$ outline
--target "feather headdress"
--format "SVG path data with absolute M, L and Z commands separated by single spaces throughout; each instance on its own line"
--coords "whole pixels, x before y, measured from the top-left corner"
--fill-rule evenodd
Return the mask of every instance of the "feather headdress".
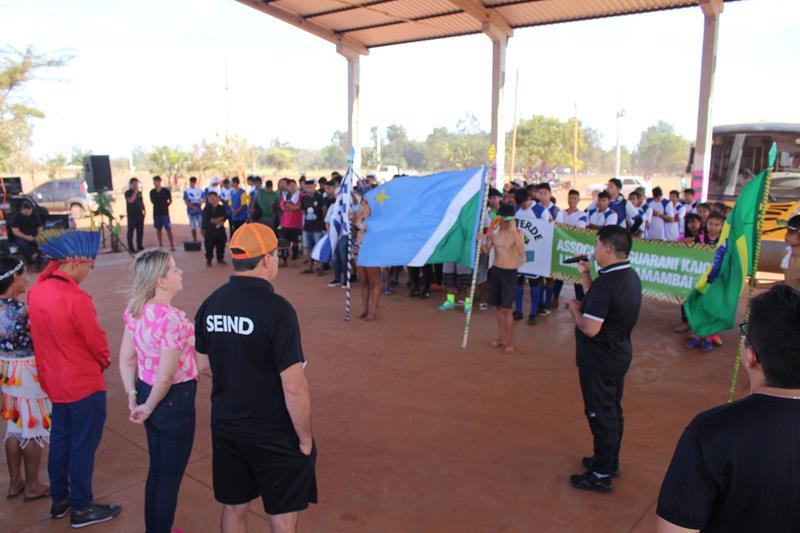
M 64 262 L 67 261 L 94 261 L 98 255 L 100 242 L 100 233 L 95 231 L 80 231 L 72 230 L 59 233 L 52 231 L 51 236 L 45 235 L 46 240 L 39 246 L 41 252 L 51 260 Z
M 39 250 L 46 257 L 51 260 L 47 267 L 39 276 L 38 280 L 42 281 L 50 276 L 61 264 L 73 262 L 80 263 L 94 263 L 99 251 L 100 239 L 100 233 L 95 231 L 77 231 L 45 230 L 39 237 Z

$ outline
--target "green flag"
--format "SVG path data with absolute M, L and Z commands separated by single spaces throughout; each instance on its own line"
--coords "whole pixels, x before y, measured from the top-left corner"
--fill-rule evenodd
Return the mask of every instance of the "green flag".
M 755 269 L 754 260 L 755 249 L 758 236 L 758 221 L 768 170 L 764 170 L 743 188 L 733 208 L 724 225 L 713 264 L 701 278 L 684 303 L 684 308 L 688 322 L 694 335 L 709 336 L 733 328 L 740 296 L 748 275 L 752 275 Z

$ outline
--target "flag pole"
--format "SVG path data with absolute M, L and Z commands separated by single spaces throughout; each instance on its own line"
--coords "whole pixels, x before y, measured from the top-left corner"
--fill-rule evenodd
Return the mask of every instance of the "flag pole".
M 756 274 L 760 256 L 763 226 L 767 208 L 772 177 L 772 171 L 775 161 L 777 153 L 777 148 L 774 142 L 769 153 L 769 164 L 765 178 L 761 201 L 759 208 L 759 214 L 757 224 L 757 229 L 754 246 L 753 269 L 753 274 L 750 278 L 743 321 L 748 322 L 751 309 L 751 303 L 757 284 Z M 740 337 L 738 344 L 732 375 L 727 398 L 727 403 L 731 403 L 734 398 L 741 366 L 744 347 L 744 337 Z
M 354 153 L 351 149 L 351 159 L 348 164 L 348 168 L 345 175 L 345 179 L 349 179 L 347 190 L 348 198 L 345 200 L 347 208 L 344 217 L 342 228 L 349 227 L 348 243 L 346 260 L 346 264 L 345 317 L 345 321 L 350 321 L 351 293 L 351 284 L 352 266 L 351 266 L 353 254 L 354 228 L 349 219 L 352 209 L 352 184 L 354 172 L 352 168 L 354 156 Z
M 466 349 L 467 345 L 472 314 L 474 309 L 474 299 L 477 281 L 477 276 L 481 250 L 478 238 L 483 232 L 484 214 L 488 200 L 488 196 L 490 187 L 489 185 L 496 176 L 496 167 L 495 160 L 496 150 L 493 144 L 489 151 L 489 167 L 484 167 L 483 186 L 484 190 L 478 212 L 479 220 L 477 227 L 477 233 L 473 238 L 473 243 L 477 242 L 474 257 L 474 262 L 469 298 L 470 305 L 467 311 L 462 342 L 462 349 Z

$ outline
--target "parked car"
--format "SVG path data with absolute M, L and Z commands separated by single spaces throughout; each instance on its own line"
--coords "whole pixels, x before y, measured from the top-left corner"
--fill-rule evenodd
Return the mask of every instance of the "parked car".
M 622 188 L 621 193 L 625 198 L 636 189 L 640 187 L 644 188 L 646 197 L 652 197 L 652 185 L 640 176 L 620 176 L 619 178 L 622 182 Z M 592 184 L 587 189 L 587 195 L 592 196 L 595 191 L 600 192 L 606 190 L 607 183 L 602 183 L 600 184 Z
M 97 209 L 95 201 L 86 190 L 86 182 L 80 178 L 52 180 L 44 183 L 35 188 L 29 193 L 36 201 L 40 205 L 52 212 L 69 212 L 75 220 L 88 216 L 89 212 Z

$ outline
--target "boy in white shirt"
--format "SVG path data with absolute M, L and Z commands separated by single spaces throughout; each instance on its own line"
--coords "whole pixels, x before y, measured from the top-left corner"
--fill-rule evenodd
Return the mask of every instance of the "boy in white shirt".
M 675 241 L 679 240 L 680 236 L 683 232 L 683 222 L 686 212 L 685 207 L 680 201 L 680 193 L 676 190 L 674 190 L 669 192 L 669 200 L 673 208 L 674 214 L 671 220 L 665 220 L 665 240 L 671 241 Z
M 675 212 L 673 204 L 667 199 L 663 198 L 663 190 L 659 187 L 653 188 L 653 197 L 648 206 L 652 209 L 652 215 L 647 234 L 647 239 L 658 240 L 666 240 L 665 226 L 666 222 L 672 221 L 675 217 Z
M 610 195 L 606 190 L 598 194 L 597 203 L 597 209 L 590 214 L 588 222 L 588 228 L 596 230 L 607 225 L 617 225 L 617 214 L 609 208 L 610 200 Z
M 573 189 L 568 192 L 568 209 L 560 210 L 556 218 L 556 222 L 571 226 L 578 228 L 586 228 L 588 223 L 588 215 L 577 207 L 580 199 L 580 195 L 579 191 Z M 580 283 L 574 284 L 575 296 L 578 301 L 582 301 L 585 294 L 583 287 Z M 563 286 L 563 281 L 557 279 L 555 285 L 554 299 L 557 303 L 560 291 Z

